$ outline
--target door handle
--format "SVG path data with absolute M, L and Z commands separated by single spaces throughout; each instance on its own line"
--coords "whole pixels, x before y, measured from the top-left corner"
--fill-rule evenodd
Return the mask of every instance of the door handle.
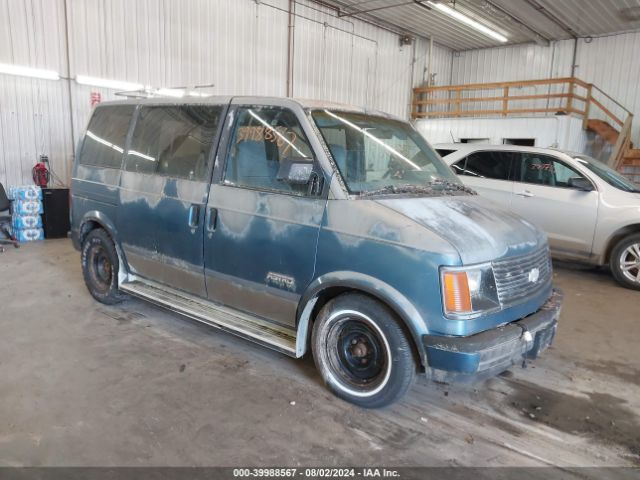
M 188 223 L 191 228 L 195 228 L 199 225 L 200 207 L 200 206 L 196 204 L 192 204 L 189 210 L 188 221 Z
M 217 208 L 209 208 L 208 213 L 207 227 L 206 228 L 208 232 L 213 232 L 216 230 L 217 226 L 218 211 Z
M 526 190 L 521 192 L 516 193 L 516 195 L 528 198 L 536 196 L 531 192 Z

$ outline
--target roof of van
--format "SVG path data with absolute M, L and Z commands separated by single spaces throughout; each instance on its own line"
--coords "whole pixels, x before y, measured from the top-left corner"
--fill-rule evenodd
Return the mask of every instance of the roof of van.
M 285 105 L 297 104 L 304 109 L 326 109 L 370 114 L 405 121 L 400 118 L 390 114 L 380 111 L 357 106 L 327 101 L 299 98 L 267 96 L 214 96 L 205 97 L 197 97 L 187 96 L 179 98 L 173 97 L 163 97 L 137 98 L 104 102 L 99 105 L 124 105 L 151 104 L 156 105 L 161 104 L 172 105 L 195 104 L 226 104 L 232 101 L 249 104 L 255 103 L 257 104 L 265 102 Z

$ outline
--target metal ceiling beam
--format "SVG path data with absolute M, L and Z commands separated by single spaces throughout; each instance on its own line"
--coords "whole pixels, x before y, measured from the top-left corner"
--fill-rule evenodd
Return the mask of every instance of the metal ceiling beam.
M 423 4 L 417 0 L 409 0 L 401 3 L 389 5 L 382 6 L 369 9 L 358 10 L 350 13 L 343 13 L 339 10 L 338 17 L 348 17 L 387 9 L 416 4 L 426 9 L 431 10 L 428 6 Z M 362 2 L 360 5 L 366 2 Z
M 422 34 L 407 28 L 385 20 L 374 15 L 369 15 L 365 14 L 361 16 L 355 14 L 351 16 L 360 20 L 398 35 L 404 35 L 408 34 L 418 38 L 428 40 L 431 38 L 423 33 Z M 313 2 L 332 9 L 336 12 L 336 18 L 344 18 L 344 16 L 340 16 L 340 12 L 344 9 L 349 8 L 349 6 L 338 0 L 332 0 L 332 5 L 322 0 L 310 0 Z M 452 47 L 442 44 L 448 48 L 452 48 Z M 359 4 L 367 3 L 368 2 L 363 2 Z
M 547 17 L 550 20 L 557 25 L 566 32 L 573 38 L 578 38 L 578 34 L 569 26 L 566 24 L 555 15 L 542 5 L 536 0 L 524 0 L 540 13 Z
M 489 0 L 483 0 L 483 3 L 489 6 L 493 9 L 499 12 L 508 17 L 517 24 L 520 30 L 525 30 L 534 35 L 534 41 L 539 44 L 543 46 L 550 46 L 550 39 L 546 37 L 525 23 L 517 17 L 504 8 Z

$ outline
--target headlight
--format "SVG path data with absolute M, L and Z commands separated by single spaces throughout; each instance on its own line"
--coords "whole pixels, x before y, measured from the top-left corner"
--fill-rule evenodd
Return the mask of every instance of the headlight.
M 474 318 L 483 313 L 500 309 L 500 302 L 498 296 L 494 274 L 491 264 L 484 264 L 466 267 L 441 267 L 441 280 L 444 312 L 447 317 L 455 319 L 467 319 Z

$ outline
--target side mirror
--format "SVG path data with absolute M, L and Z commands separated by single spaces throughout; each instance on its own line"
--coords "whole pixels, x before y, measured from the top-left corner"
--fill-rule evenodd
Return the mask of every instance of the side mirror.
M 581 191 L 589 192 L 594 190 L 592 183 L 584 177 L 571 177 L 568 181 L 568 186 L 571 188 L 577 189 Z
M 313 173 L 313 164 L 310 159 L 298 158 L 285 158 L 280 161 L 279 169 L 276 177 L 278 181 L 284 181 L 292 185 L 307 185 L 311 180 Z

